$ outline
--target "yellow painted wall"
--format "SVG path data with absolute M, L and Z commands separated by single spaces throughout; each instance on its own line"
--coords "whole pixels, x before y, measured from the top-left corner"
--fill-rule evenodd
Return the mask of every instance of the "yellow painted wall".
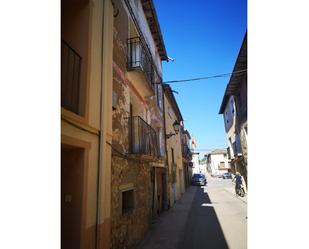
M 112 138 L 112 64 L 113 30 L 113 8 L 110 0 L 106 0 L 102 1 L 98 0 L 91 0 L 88 7 L 90 8 L 89 25 L 88 67 L 88 117 L 84 119 L 80 118 L 73 114 L 62 108 L 61 123 L 61 134 L 67 137 L 83 141 L 90 144 L 88 151 L 88 160 L 86 164 L 88 168 L 86 176 L 87 185 L 86 194 L 86 206 L 85 231 L 82 235 L 83 239 L 81 248 L 94 248 L 95 242 L 95 229 L 97 222 L 97 177 L 99 164 L 101 169 L 100 173 L 99 204 L 99 248 L 109 248 L 110 230 L 110 207 L 111 149 L 107 142 L 111 142 Z
M 168 139 L 167 140 L 168 161 L 169 171 L 169 178 L 171 178 L 172 170 L 172 155 L 171 148 L 175 149 L 174 150 L 174 158 L 176 165 L 177 163 L 176 174 L 176 200 L 178 200 L 181 196 L 181 184 L 185 183 L 181 183 L 181 179 L 185 179 L 179 175 L 180 171 L 179 172 L 180 169 L 183 175 L 183 166 L 181 146 L 181 142 L 180 131 L 178 134 L 173 136 Z M 166 94 L 164 94 L 165 116 L 166 129 L 165 134 L 174 133 L 173 123 L 177 118 L 168 98 L 167 98 Z M 169 181 L 168 186 L 169 184 L 170 204 L 172 206 L 175 200 L 174 198 L 173 189 L 171 181 Z

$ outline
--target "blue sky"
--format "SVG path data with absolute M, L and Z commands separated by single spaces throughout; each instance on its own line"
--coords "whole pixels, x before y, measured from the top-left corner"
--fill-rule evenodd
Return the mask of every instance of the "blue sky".
M 166 1 L 160 0 L 154 0 L 155 5 L 168 56 L 175 58 L 174 62 L 163 62 L 163 80 L 165 81 L 206 76 L 223 73 L 232 72 L 241 44 L 247 28 L 247 0 L 190 0 L 192 1 L 170 0 Z M 222 115 L 218 114 L 220 106 L 229 77 L 183 83 L 171 84 L 172 89 L 178 92 L 175 96 L 185 121 L 185 126 L 195 138 L 197 143 L 197 149 L 227 147 L 223 119 Z M 201 152 L 202 156 L 206 152 Z

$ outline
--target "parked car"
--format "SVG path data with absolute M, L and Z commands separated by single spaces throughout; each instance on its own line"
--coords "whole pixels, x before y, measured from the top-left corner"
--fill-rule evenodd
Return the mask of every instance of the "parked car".
M 201 174 L 193 174 L 191 182 L 192 185 L 197 185 L 202 186 L 206 185 L 207 181 L 205 175 Z
M 224 173 L 223 172 L 222 178 L 225 179 L 232 179 L 232 174 L 228 172 Z

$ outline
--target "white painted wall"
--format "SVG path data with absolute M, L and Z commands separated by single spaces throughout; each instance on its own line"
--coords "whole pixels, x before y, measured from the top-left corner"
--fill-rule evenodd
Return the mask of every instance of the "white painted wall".
M 199 154 L 195 153 L 193 153 L 192 157 L 193 167 L 195 167 L 199 165 Z
M 236 108 L 235 101 L 233 96 L 232 95 L 229 99 L 224 111 L 224 121 L 226 133 L 226 137 L 228 146 L 230 149 L 231 158 L 234 158 L 234 154 L 232 145 L 235 141 L 236 139 L 235 134 L 236 126 Z
M 211 172 L 209 173 L 217 175 L 224 173 L 229 171 L 227 170 L 219 170 L 219 168 L 220 162 L 224 162 L 225 166 L 225 168 L 230 168 L 230 164 L 229 166 L 227 155 L 224 158 L 224 154 L 211 154 L 210 157 L 211 161 L 209 167 L 210 165 Z
M 193 165 L 192 172 L 193 174 L 197 173 L 201 173 L 206 175 L 206 166 L 207 168 L 206 164 L 200 164 L 199 161 L 199 154 L 196 153 L 195 155 L 193 152 L 192 159 Z
M 205 169 L 207 168 L 206 164 L 201 164 L 199 165 L 200 173 L 201 173 L 205 175 L 206 175 L 207 170 Z

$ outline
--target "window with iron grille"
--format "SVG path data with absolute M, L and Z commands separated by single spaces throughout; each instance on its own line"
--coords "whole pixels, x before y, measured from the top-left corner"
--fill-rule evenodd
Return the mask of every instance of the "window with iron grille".
M 129 70 L 142 70 L 144 73 L 148 83 L 151 88 L 154 89 L 154 72 L 155 74 L 154 64 L 149 50 L 146 46 L 141 40 L 140 37 L 136 37 L 128 39 L 128 45 L 127 66 Z
M 129 133 L 129 150 L 130 154 L 135 154 L 146 155 L 151 156 L 155 158 L 158 158 L 159 154 L 158 139 L 157 135 L 154 129 L 146 122 L 140 117 L 138 116 L 133 116 L 128 119 Z
M 81 71 L 82 59 L 80 55 L 66 42 L 62 40 L 61 49 L 61 106 L 77 114 L 82 115 L 82 111 L 80 106 L 81 92 Z

